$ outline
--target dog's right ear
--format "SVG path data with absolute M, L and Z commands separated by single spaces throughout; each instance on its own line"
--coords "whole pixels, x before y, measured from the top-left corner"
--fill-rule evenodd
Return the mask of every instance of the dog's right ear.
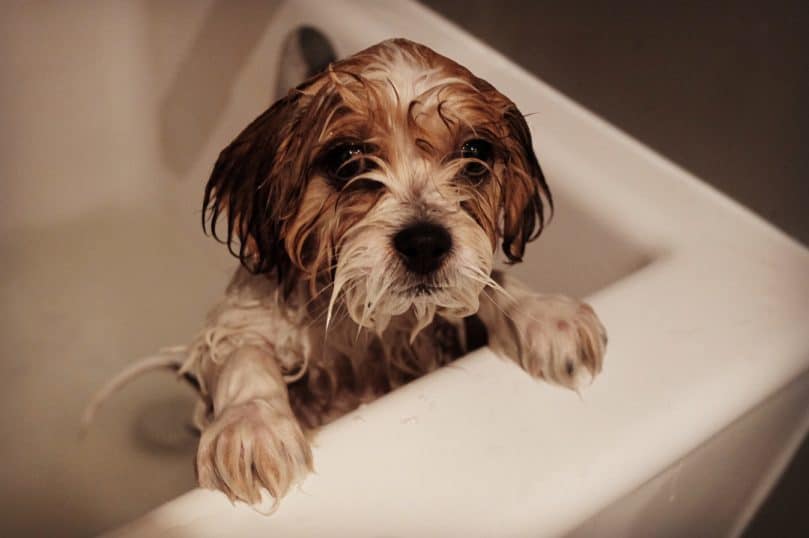
M 508 135 L 503 141 L 508 150 L 503 197 L 503 238 L 502 247 L 509 263 L 521 262 L 527 243 L 537 238 L 543 230 L 546 223 L 545 203 L 553 212 L 553 199 L 534 150 L 530 130 L 524 117 L 513 103 L 507 100 L 508 104 L 503 113 L 503 121 L 507 129 Z
M 229 250 L 252 273 L 264 273 L 276 270 L 280 282 L 290 277 L 291 263 L 284 247 L 282 232 L 285 223 L 295 216 L 305 185 L 306 166 L 302 159 L 305 140 L 299 126 L 301 115 L 301 93 L 293 90 L 290 94 L 276 102 L 240 133 L 236 139 L 221 152 L 205 189 L 202 214 L 203 228 L 219 241 L 226 244 Z M 226 235 L 216 227 L 223 212 L 226 216 Z

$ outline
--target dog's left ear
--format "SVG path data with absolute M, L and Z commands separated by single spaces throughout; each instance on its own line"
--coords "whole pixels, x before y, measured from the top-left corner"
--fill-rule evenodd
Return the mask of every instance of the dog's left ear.
M 509 102 L 503 113 L 503 118 L 508 134 L 504 142 L 506 149 L 504 177 L 502 186 L 503 214 L 503 237 L 502 248 L 510 263 L 514 263 L 522 260 L 526 244 L 537 237 L 543 229 L 545 222 L 545 199 L 552 213 L 553 203 L 551 194 L 534 151 L 530 130 L 523 116 L 514 104 Z

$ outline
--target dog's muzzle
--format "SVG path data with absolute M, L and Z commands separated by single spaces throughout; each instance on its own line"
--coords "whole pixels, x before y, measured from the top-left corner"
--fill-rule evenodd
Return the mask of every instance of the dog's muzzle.
M 427 275 L 438 269 L 451 250 L 452 244 L 452 238 L 445 227 L 430 222 L 417 222 L 399 231 L 393 238 L 394 246 L 407 269 L 416 274 Z

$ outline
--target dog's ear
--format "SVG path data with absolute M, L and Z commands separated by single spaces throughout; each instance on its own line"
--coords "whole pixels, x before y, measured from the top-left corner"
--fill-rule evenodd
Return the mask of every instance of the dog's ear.
M 302 157 L 305 140 L 300 127 L 301 110 L 300 93 L 293 90 L 289 95 L 279 100 L 244 129 L 233 142 L 221 152 L 205 189 L 203 204 L 203 228 L 221 242 L 227 244 L 229 250 L 250 272 L 263 273 L 276 270 L 279 281 L 284 281 L 291 270 L 291 263 L 284 248 L 283 231 L 286 222 L 293 218 L 303 193 L 306 172 Z M 224 213 L 226 217 L 226 236 L 217 230 L 217 222 Z
M 506 149 L 504 177 L 502 186 L 503 214 L 503 227 L 502 248 L 509 262 L 514 263 L 522 260 L 526 243 L 536 238 L 542 232 L 545 222 L 545 200 L 552 212 L 553 203 L 551 194 L 534 151 L 530 130 L 523 116 L 513 103 L 509 103 L 502 115 L 508 133 L 504 142 Z

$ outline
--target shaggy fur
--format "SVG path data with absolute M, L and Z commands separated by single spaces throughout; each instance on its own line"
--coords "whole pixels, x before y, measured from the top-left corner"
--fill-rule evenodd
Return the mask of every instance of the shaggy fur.
M 222 300 L 209 315 L 205 327 L 188 347 L 173 349 L 143 367 L 171 366 L 192 379 L 202 396 L 195 420 L 202 432 L 196 463 L 200 486 L 223 490 L 230 498 L 256 503 L 263 487 L 277 500 L 312 469 L 312 457 L 306 434 L 338 416 L 466 353 L 482 326 L 492 348 L 521 365 L 530 375 L 577 390 L 590 383 L 600 370 L 606 343 L 605 331 L 590 306 L 568 298 L 534 294 L 492 269 L 498 243 L 510 262 L 520 262 L 527 242 L 540 234 L 552 199 L 533 149 L 529 127 L 513 103 L 485 81 L 425 46 L 397 38 L 377 45 L 338 62 L 299 86 L 257 118 L 221 153 L 205 190 L 203 224 L 242 261 Z M 414 270 L 395 238 L 401 231 L 425 223 L 441 230 L 449 248 L 426 260 L 437 263 L 433 270 Z

